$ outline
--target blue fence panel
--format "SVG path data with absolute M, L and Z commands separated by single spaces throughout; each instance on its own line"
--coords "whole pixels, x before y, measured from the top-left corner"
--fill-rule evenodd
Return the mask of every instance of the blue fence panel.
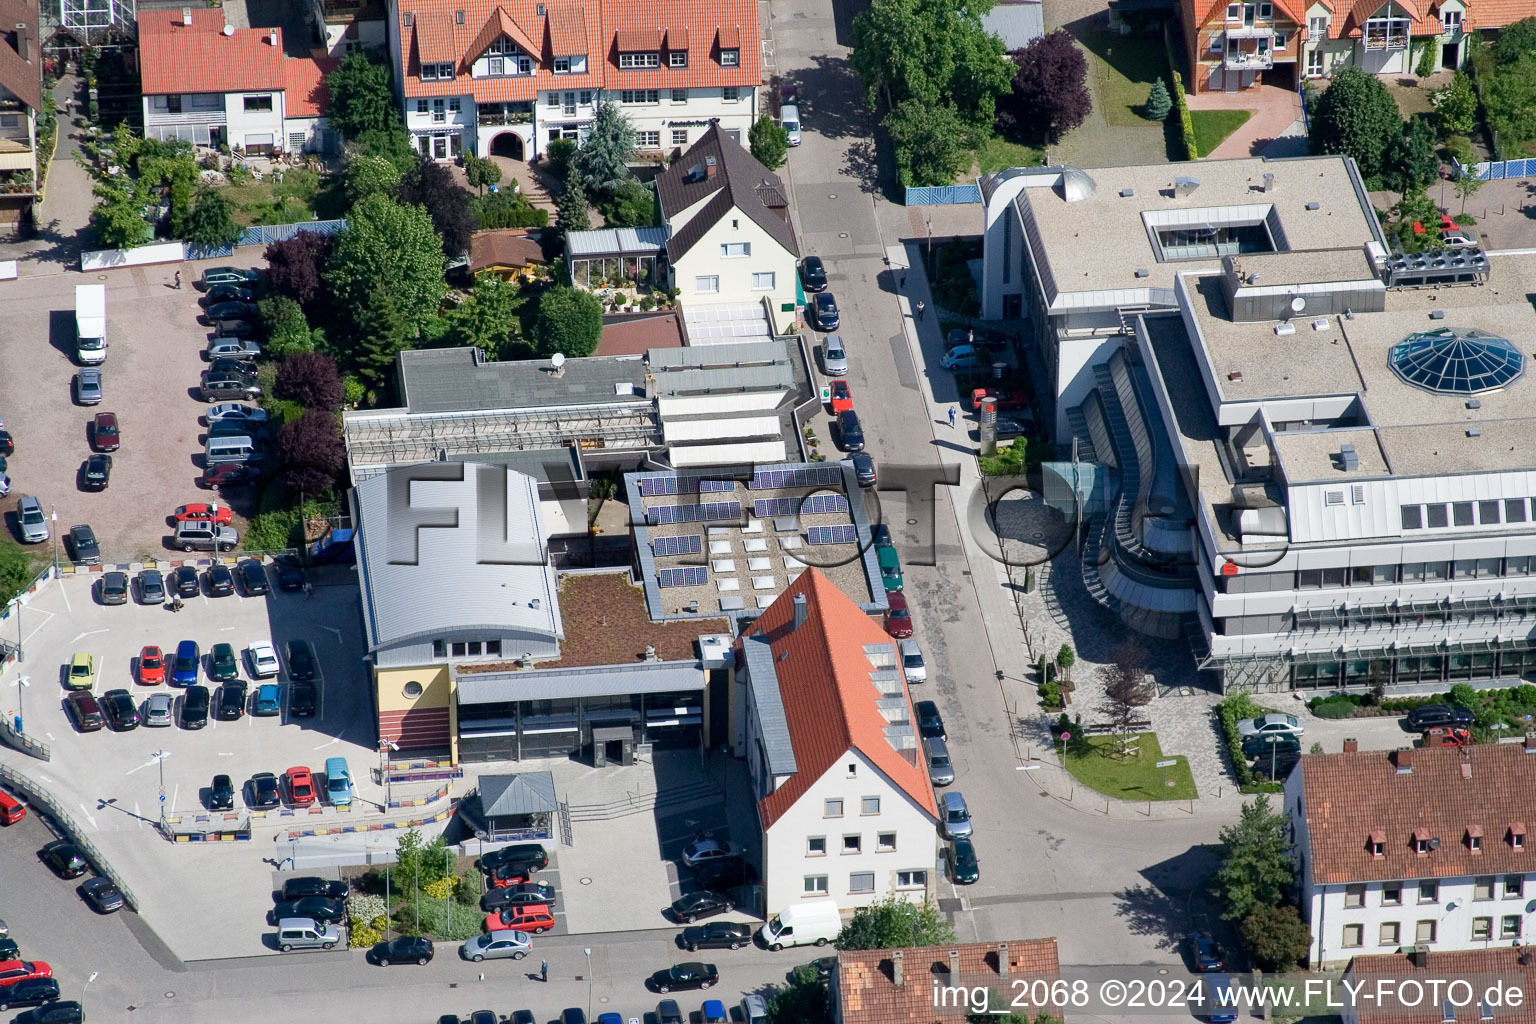
M 307 231 L 322 235 L 333 235 L 347 226 L 345 219 L 304 222 L 277 225 L 259 225 L 246 228 L 238 245 L 267 245 L 274 242 L 287 240 L 302 232 Z
M 981 194 L 978 184 L 922 187 L 910 187 L 904 190 L 904 204 L 908 206 L 957 205 L 981 202 Z
M 218 258 L 225 258 L 233 256 L 235 247 L 231 245 L 202 245 L 187 243 L 186 248 L 186 260 L 198 260 Z

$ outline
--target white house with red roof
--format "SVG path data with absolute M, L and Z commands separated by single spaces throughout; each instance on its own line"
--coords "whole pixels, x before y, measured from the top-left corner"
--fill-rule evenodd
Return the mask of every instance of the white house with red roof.
M 909 695 L 893 639 L 820 571 L 810 567 L 797 578 L 738 641 L 737 680 L 743 684 L 741 744 L 754 785 L 763 837 L 762 879 L 767 912 L 773 914 L 804 900 L 833 898 L 845 912 L 897 894 L 917 902 L 934 891 L 938 809 L 924 764 Z
M 335 151 L 340 145 L 325 123 L 326 93 L 323 76 L 339 63 L 335 58 L 293 58 L 284 56 L 281 28 L 239 29 L 226 23 L 222 9 L 141 10 L 138 20 L 145 137 L 159 139 L 184 138 L 198 145 L 239 147 L 251 155 L 269 155 L 277 151 Z
M 542 153 L 553 138 L 582 139 L 604 97 L 622 106 L 637 131 L 642 152 L 687 147 L 716 119 L 739 142 L 756 116 L 761 70 L 757 8 L 753 0 L 668 0 L 639 6 L 593 0 L 389 0 L 390 53 L 407 126 L 419 151 L 436 159 L 454 159 L 467 152 L 527 159 Z

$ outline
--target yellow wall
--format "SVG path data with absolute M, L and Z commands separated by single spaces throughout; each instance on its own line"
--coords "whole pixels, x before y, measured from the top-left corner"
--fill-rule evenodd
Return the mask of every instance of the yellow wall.
M 419 708 L 452 707 L 452 692 L 448 666 L 444 664 L 400 669 L 375 669 L 375 676 L 379 712 L 407 711 Z M 405 695 L 404 688 L 411 680 L 420 683 L 424 689 L 421 695 L 413 699 Z

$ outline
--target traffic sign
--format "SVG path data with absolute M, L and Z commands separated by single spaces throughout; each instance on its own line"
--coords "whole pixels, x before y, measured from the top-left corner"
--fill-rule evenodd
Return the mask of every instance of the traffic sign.
M 1155 767 L 1160 768 L 1165 768 L 1174 766 L 1178 763 L 1177 759 L 1157 761 Z

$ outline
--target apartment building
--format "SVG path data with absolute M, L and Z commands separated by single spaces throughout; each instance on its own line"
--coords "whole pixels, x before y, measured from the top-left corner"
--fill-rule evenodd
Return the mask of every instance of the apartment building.
M 37 0 L 0 0 L 0 238 L 14 236 L 26 229 L 38 191 L 37 116 L 42 108 L 42 60 L 39 39 L 39 12 Z
M 975 1018 L 970 1005 L 944 1005 L 935 996 L 935 985 L 982 986 L 999 993 L 1017 993 L 1037 981 L 1052 983 L 1060 977 L 1058 949 L 1054 937 L 991 942 L 957 943 L 939 946 L 843 951 L 837 955 L 837 968 L 830 978 L 831 1007 L 837 1024 L 965 1024 Z M 1057 1020 L 1066 1020 L 1066 1005 L 1060 1004 L 1052 1016 Z
M 1302 0 L 1180 0 L 1189 67 L 1194 69 L 1187 84 L 1192 93 L 1234 91 L 1255 88 L 1262 82 L 1293 86 L 1298 55 L 1302 50 L 1304 17 Z
M 1454 951 L 1520 947 L 1527 939 L 1527 905 L 1536 886 L 1536 852 L 1527 841 L 1528 795 L 1536 781 L 1536 740 L 1520 744 L 1496 744 L 1471 747 L 1354 752 L 1304 757 L 1285 785 L 1284 801 L 1292 826 L 1303 912 L 1313 935 L 1308 961 L 1315 968 L 1334 969 L 1362 955 L 1420 950 L 1432 957 Z
M 758 113 L 757 88 L 762 78 L 757 8 L 750 0 L 665 1 L 640 7 L 606 3 L 463 0 L 389 0 L 390 52 L 407 126 L 420 152 L 437 160 L 455 159 L 466 153 L 532 160 L 555 138 L 582 139 L 604 98 L 621 105 L 636 130 L 640 151 L 657 153 L 692 144 L 715 119 L 739 142 Z
M 1459 986 L 1454 999 L 1394 1000 L 1395 1006 L 1370 1005 L 1365 999 L 1348 1001 L 1339 1011 L 1342 1024 L 1483 1024 L 1496 1018 L 1503 1024 L 1534 1024 L 1536 1015 L 1536 957 L 1522 945 L 1503 945 L 1473 950 L 1443 951 L 1415 949 L 1404 952 L 1354 956 L 1342 979 L 1346 985 L 1356 986 L 1356 991 L 1374 992 L 1382 982 L 1394 993 L 1407 981 L 1424 985 L 1422 992 L 1431 993 L 1434 979 L 1471 981 L 1470 994 Z M 1502 991 L 1511 995 L 1493 1001 L 1485 997 L 1495 981 Z

